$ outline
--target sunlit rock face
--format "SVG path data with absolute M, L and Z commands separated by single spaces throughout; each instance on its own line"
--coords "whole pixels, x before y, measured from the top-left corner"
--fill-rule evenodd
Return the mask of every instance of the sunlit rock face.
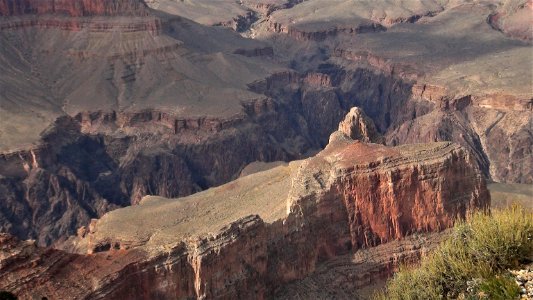
M 5 277 L 0 277 L 0 287 L 10 289 L 23 296 L 44 296 L 62 299 L 66 295 L 77 295 L 82 298 L 120 297 L 149 299 L 154 297 L 165 298 L 269 298 L 288 283 L 305 278 L 314 272 L 320 264 L 354 252 L 409 237 L 413 233 L 421 234 L 441 231 L 452 226 L 457 219 L 476 209 L 489 209 L 490 199 L 482 174 L 473 158 L 460 146 L 447 142 L 390 147 L 353 140 L 348 134 L 373 127 L 370 122 L 366 123 L 363 111 L 354 108 L 339 126 L 340 130 L 333 133 L 326 148 L 313 157 L 242 177 L 232 182 L 185 198 L 169 199 L 158 197 L 146 197 L 136 206 L 115 210 L 92 222 L 89 227 L 78 230 L 78 235 L 63 243 L 62 250 L 42 249 L 29 242 L 19 242 L 8 236 L 3 236 L 3 259 L 0 264 Z M 411 249 L 410 241 L 405 243 L 405 253 L 394 250 L 398 258 L 367 267 L 379 271 L 375 278 L 385 277 L 401 263 L 416 260 L 427 243 Z M 65 284 L 87 278 L 84 285 Z M 30 262 L 32 268 L 16 267 Z M 20 282 L 21 277 L 32 279 Z M 53 269 L 54 276 L 47 275 Z
M 315 298 L 336 290 L 335 284 L 369 285 L 368 279 L 389 275 L 403 261 L 415 261 L 431 244 L 417 239 L 420 232 L 429 232 L 428 240 L 471 210 L 488 208 L 488 196 L 483 178 L 501 182 L 533 183 L 533 125 L 530 58 L 531 54 L 531 1 L 396 1 L 308 0 L 82 1 L 0 1 L 0 230 L 23 240 L 36 239 L 33 243 L 3 235 L 0 288 L 14 291 L 22 297 L 135 298 L 295 298 L 295 294 Z M 239 178 L 248 165 L 275 162 L 278 167 Z M 342 281 L 325 280 L 339 265 L 350 270 Z M 366 250 L 369 256 L 380 255 L 374 265 L 353 261 Z M 306 289 L 309 280 L 325 283 L 330 289 Z M 59 249 L 37 248 L 55 244 Z

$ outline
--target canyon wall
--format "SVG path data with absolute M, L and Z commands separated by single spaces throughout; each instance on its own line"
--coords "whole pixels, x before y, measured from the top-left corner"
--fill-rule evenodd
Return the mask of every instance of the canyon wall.
M 37 248 L 34 242 L 19 242 L 3 234 L 1 244 L 0 287 L 23 297 L 42 296 L 62 300 L 66 294 L 83 299 L 121 298 L 144 299 L 185 299 L 190 298 L 225 299 L 244 298 L 263 299 L 271 297 L 286 284 L 306 278 L 324 263 L 337 257 L 407 237 L 413 233 L 436 232 L 452 226 L 457 217 L 462 218 L 475 209 L 489 209 L 490 198 L 482 175 L 472 157 L 463 148 L 451 143 L 420 144 L 391 147 L 351 140 L 343 131 L 337 131 L 331 137 L 327 148 L 314 157 L 272 169 L 268 174 L 257 173 L 243 177 L 235 181 L 181 200 L 147 199 L 123 212 L 119 209 L 107 214 L 64 244 L 63 248 L 79 253 L 75 254 L 60 250 Z M 376 278 L 386 276 L 400 263 L 417 257 L 421 253 L 413 249 L 390 265 L 388 261 L 360 268 L 378 269 Z M 281 206 L 281 214 L 269 215 L 270 209 L 264 212 L 260 205 Z M 216 205 L 212 211 L 196 211 L 190 208 L 212 202 Z M 195 213 L 212 220 L 212 224 L 197 223 Z M 149 219 L 155 211 L 160 216 L 155 220 Z M 291 183 L 289 189 L 280 188 L 285 182 Z M 146 221 L 141 229 L 134 225 Z M 226 212 L 219 209 L 220 205 L 228 207 Z M 207 228 L 218 228 L 214 233 Z M 266 183 L 261 176 L 268 176 Z M 225 213 L 233 217 L 222 217 Z
M 265 161 L 290 160 L 306 148 L 305 144 L 291 149 L 284 149 L 281 143 L 297 133 L 279 129 L 284 127 L 291 128 L 284 120 L 273 121 L 277 114 L 265 113 L 258 116 L 226 121 L 222 120 L 211 121 L 202 119 L 172 121 L 168 127 L 164 120 L 142 120 L 133 115 L 129 119 L 119 114 L 119 120 L 126 120 L 134 128 L 132 123 L 139 123 L 144 127 L 135 134 L 119 137 L 113 135 L 83 133 L 81 129 L 91 130 L 90 126 L 85 122 L 80 123 L 71 117 L 62 117 L 44 134 L 42 144 L 37 148 L 0 155 L 2 201 L 4 209 L 0 214 L 1 230 L 22 237 L 27 236 L 35 237 L 40 245 L 47 245 L 73 234 L 77 228 L 88 224 L 91 218 L 96 218 L 113 209 L 124 206 L 137 204 L 144 195 L 159 195 L 169 197 L 185 196 L 209 187 L 219 185 L 236 177 L 247 164 L 258 160 Z M 93 126 L 116 126 L 114 121 L 108 124 L 103 118 L 94 122 Z M 232 126 L 222 125 L 226 123 L 241 123 L 238 131 Z M 160 134 L 145 133 L 151 128 Z
M 136 10 L 136 2 L 120 1 L 100 3 L 101 8 L 92 8 L 91 1 L 73 1 L 73 8 L 90 9 L 100 18 L 74 18 L 57 13 L 34 16 L 35 10 L 26 11 L 29 17 L 3 17 L 0 24 L 6 47 L 6 59 L 26 63 L 4 72 L 23 82 L 45 82 L 46 87 L 59 93 L 36 98 L 61 100 L 54 106 L 69 107 L 70 117 L 61 117 L 33 145 L 0 154 L 0 229 L 23 239 L 36 239 L 40 245 L 48 245 L 74 234 L 77 228 L 113 209 L 139 203 L 144 195 L 171 197 L 185 196 L 235 179 L 247 164 L 257 161 L 293 160 L 303 158 L 327 145 L 330 134 L 353 106 L 359 106 L 376 125 L 351 134 L 357 138 L 368 135 L 367 140 L 392 146 L 420 142 L 452 141 L 461 145 L 472 155 L 485 177 L 496 181 L 529 183 L 533 182 L 533 172 L 531 99 L 503 94 L 454 94 L 444 85 L 417 82 L 419 71 L 413 64 L 399 63 L 372 51 L 358 49 L 340 44 L 333 49 L 310 49 L 311 53 L 285 53 L 284 45 L 300 46 L 294 39 L 278 44 L 244 42 L 220 28 L 205 28 L 176 16 L 150 15 L 142 18 L 111 16 L 113 9 L 124 15 Z M 194 85 L 203 78 L 234 78 L 225 71 L 247 64 L 254 70 L 269 69 L 265 73 L 243 81 L 238 93 L 225 95 L 223 90 L 216 90 L 214 98 L 207 100 L 203 89 L 199 98 L 181 102 L 181 96 L 203 88 Z M 6 99 L 12 108 L 22 103 L 21 112 L 38 111 L 38 115 L 45 114 L 24 95 L 16 99 Z M 21 116 L 17 128 L 38 127 L 47 122 Z M 294 68 L 267 68 L 284 56 L 291 57 Z M 6 95 L 18 95 L 18 91 L 34 90 L 34 86 L 8 84 Z M 219 74 L 182 74 L 190 70 L 210 70 L 212 66 L 223 71 Z M 220 116 L 209 110 L 214 107 L 231 110 L 232 114 Z M 42 1 L 46 7 L 63 7 L 60 1 Z M 54 41 L 65 43 L 63 51 L 56 51 L 50 45 Z M 178 109 L 197 108 L 195 113 L 178 113 Z M 236 94 L 248 93 L 245 100 L 235 99 Z M 168 87 L 180 87 L 162 97 Z M 16 2 L 3 1 L 4 10 Z M 33 5 L 31 1 L 18 1 L 19 5 Z M 218 48 L 225 39 L 232 45 Z M 418 21 L 404 17 L 396 22 Z M 206 82 L 206 92 L 216 85 Z M 387 27 L 395 19 L 382 20 Z M 101 47 L 78 47 L 79 43 Z M 250 70 L 240 70 L 236 73 L 249 74 Z M 338 32 L 338 38 L 345 37 L 347 33 Z M 288 7 L 300 1 L 288 1 Z M 57 28 L 75 32 L 57 32 Z M 216 82 L 225 88 L 229 83 Z M 122 103 L 123 107 L 112 107 L 116 103 Z M 24 77 L 16 72 L 25 70 Z M 34 36 L 43 39 L 36 43 Z M 301 45 L 315 42 L 306 40 Z
M 531 3 L 489 14 L 493 9 L 479 9 L 473 4 L 425 9 L 420 13 L 401 8 L 399 17 L 379 9 L 358 11 L 386 12 L 352 24 L 337 24 L 337 10 L 326 24 L 293 24 L 273 15 L 302 1 L 287 1 L 277 5 L 249 0 L 244 4 L 260 11 L 218 24 L 246 32 L 257 39 L 244 39 L 228 30 L 204 27 L 182 18 L 147 9 L 142 1 L 64 1 L 0 0 L 1 61 L 2 74 L 6 74 L 1 109 L 21 106 L 19 110 L 0 111 L 10 120 L 2 124 L 0 134 L 10 133 L 10 128 L 36 128 L 38 142 L 0 154 L 0 230 L 30 241 L 19 241 L 7 234 L 0 234 L 0 289 L 11 291 L 22 298 L 235 299 L 289 298 L 303 289 L 311 296 L 321 292 L 306 287 L 306 283 L 339 277 L 323 273 L 337 265 L 348 274 L 336 282 L 350 282 L 352 295 L 375 279 L 386 277 L 402 263 L 416 261 L 433 243 L 415 240 L 424 233 L 442 231 L 473 210 L 490 207 L 484 179 L 533 183 L 531 93 L 514 93 L 523 73 L 505 73 L 520 66 L 498 61 L 502 57 L 511 57 L 529 41 L 523 22 Z M 301 159 L 324 147 L 315 157 L 236 179 L 247 163 Z M 451 90 L 453 83 L 428 81 L 439 71 L 453 69 L 467 84 L 482 83 L 482 88 Z M 41 119 L 50 105 L 63 116 Z M 383 258 L 367 262 L 356 258 L 363 253 Z M 497 72 L 475 69 L 478 65 L 493 67 Z M 464 20 L 482 20 L 470 29 Z M 309 9 L 304 15 L 324 16 Z M 39 125 L 52 123 L 42 134 Z M 261 32 L 275 36 L 261 39 Z M 492 62 L 475 61 L 488 56 Z M 472 63 L 461 70 L 461 62 Z M 34 118 L 22 114 L 35 111 Z M 491 58 L 492 52 L 506 54 Z M 55 243 L 57 248 L 41 248 Z M 382 1 L 364 3 L 382 5 Z M 428 55 L 418 49 L 430 49 Z
M 0 30 L 8 30 L 29 28 L 56 29 L 71 31 L 80 31 L 88 28 L 91 32 L 109 32 L 117 29 L 123 32 L 150 32 L 158 35 L 162 28 L 161 20 L 150 13 L 148 8 L 144 2 L 139 0 L 110 1 L 88 0 L 65 1 L 51 0 L 25 0 L 21 1 L 4 0 L 0 2 Z M 110 17 L 123 18 L 114 20 Z
M 233 118 L 185 118 L 154 110 L 136 112 L 82 112 L 74 118 L 64 118 L 51 128 L 49 135 L 70 137 L 59 143 L 56 138 L 45 136 L 45 144 L 39 148 L 1 155 L 0 162 L 3 177 L 0 181 L 3 191 L 4 212 L 13 212 L 2 215 L 1 229 L 23 238 L 36 238 L 40 245 L 47 245 L 75 233 L 77 228 L 88 224 L 91 218 L 97 218 L 112 209 L 138 203 L 144 195 L 159 195 L 167 197 L 185 196 L 235 179 L 246 165 L 255 161 L 291 160 L 301 158 L 310 149 L 316 149 L 327 145 L 330 132 L 334 130 L 352 105 L 359 105 L 376 123 L 348 135 L 368 141 L 397 145 L 411 143 L 453 140 L 467 149 L 485 176 L 500 180 L 510 179 L 525 183 L 532 179 L 531 167 L 526 160 L 532 155 L 529 146 L 532 137 L 527 134 L 528 123 L 512 127 L 508 121 L 493 125 L 476 116 L 487 114 L 490 110 L 472 105 L 459 99 L 453 101 L 430 94 L 430 88 L 426 88 L 423 97 L 413 95 L 414 86 L 397 78 L 375 73 L 365 69 L 343 70 L 330 66 L 318 72 L 303 75 L 293 72 L 279 73 L 250 85 L 252 90 L 265 94 L 268 98 L 244 104 L 241 115 Z M 506 118 L 520 123 L 521 118 L 510 111 Z M 118 128 L 124 128 L 128 134 L 115 134 Z M 49 150 L 46 143 L 56 145 Z
M 140 0 L 126 0 L 112 1 L 90 0 L 2 0 L 0 3 L 0 16 L 14 16 L 28 14 L 65 14 L 74 17 L 99 15 L 114 16 L 118 15 L 131 16 L 144 16 L 148 14 L 146 4 Z

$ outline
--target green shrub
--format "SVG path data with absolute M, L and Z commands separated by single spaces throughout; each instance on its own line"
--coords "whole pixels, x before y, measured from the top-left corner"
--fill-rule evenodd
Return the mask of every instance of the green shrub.
M 519 298 L 520 294 L 520 290 L 518 286 L 515 282 L 513 278 L 509 276 L 492 276 L 481 281 L 479 285 L 479 291 L 476 295 L 483 295 L 486 299 L 500 300 L 515 299 Z
M 517 206 L 496 211 L 491 214 L 476 213 L 469 218 L 468 222 L 457 222 L 450 237 L 422 261 L 419 267 L 415 268 L 404 267 L 387 283 L 386 291 L 376 294 L 375 299 L 403 299 L 408 300 L 425 299 L 512 299 L 518 297 L 519 291 L 513 279 L 505 275 L 508 268 L 516 268 L 522 263 L 533 260 L 533 214 Z

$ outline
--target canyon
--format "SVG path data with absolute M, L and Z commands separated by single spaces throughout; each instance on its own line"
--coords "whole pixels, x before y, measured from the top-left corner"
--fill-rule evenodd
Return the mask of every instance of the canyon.
M 460 0 L 404 1 L 294 0 L 150 0 L 0 1 L 0 233 L 0 289 L 12 291 L 23 298 L 42 297 L 56 299 L 67 293 L 74 298 L 230 298 L 359 297 L 365 288 L 387 277 L 403 262 L 413 262 L 436 245 L 457 217 L 464 217 L 471 211 L 490 207 L 486 182 L 494 182 L 490 193 L 502 197 L 502 191 L 519 191 L 533 184 L 533 102 L 531 56 L 533 2 L 529 0 L 466 1 Z
M 331 136 L 327 147 L 313 157 L 245 176 L 229 183 L 184 198 L 170 199 L 147 195 L 137 205 L 115 210 L 79 229 L 78 235 L 69 239 L 57 249 L 37 247 L 34 241 L 21 242 L 5 234 L 1 236 L 0 287 L 24 298 L 43 297 L 58 299 L 70 298 L 85 299 L 122 298 L 149 299 L 158 298 L 255 299 L 288 296 L 297 288 L 290 285 L 310 275 L 324 264 L 336 261 L 361 272 L 359 279 L 353 278 L 352 284 L 358 287 L 368 285 L 371 281 L 386 277 L 402 263 L 414 261 L 439 241 L 440 235 L 427 236 L 431 232 L 439 232 L 453 225 L 456 217 L 465 218 L 470 211 L 490 208 L 490 198 L 484 179 L 473 157 L 458 145 L 447 142 L 390 147 L 351 139 L 350 135 L 373 125 L 357 126 L 369 118 L 354 109 Z M 377 255 L 381 256 L 368 264 L 364 255 Z

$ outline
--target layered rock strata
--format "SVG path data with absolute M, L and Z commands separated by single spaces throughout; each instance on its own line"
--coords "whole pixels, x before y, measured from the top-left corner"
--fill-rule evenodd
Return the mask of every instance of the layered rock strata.
M 2 64 L 0 107 L 0 231 L 10 233 L 22 239 L 36 239 L 39 245 L 48 245 L 74 234 L 77 228 L 113 209 L 138 203 L 144 195 L 159 195 L 167 197 L 185 196 L 209 187 L 219 185 L 237 177 L 243 167 L 250 162 L 294 159 L 308 147 L 305 140 L 301 145 L 290 145 L 284 140 L 294 138 L 278 128 L 291 128 L 286 113 L 281 122 L 272 122 L 274 105 L 273 99 L 247 91 L 246 83 L 269 74 L 251 56 L 272 55 L 272 50 L 261 43 L 247 41 L 229 30 L 204 27 L 178 17 L 155 12 L 145 7 L 142 1 L 100 1 L 99 7 L 90 6 L 91 1 L 68 2 L 81 12 L 63 13 L 57 1 L 3 1 L 4 7 L 12 10 L 0 18 L 1 60 L 8 63 Z M 228 63 L 242 65 L 239 71 L 249 77 L 244 80 L 225 74 Z M 203 42 L 196 43 L 198 33 L 218 38 L 206 46 Z M 150 13 L 130 13 L 137 8 Z M 31 97 L 23 96 L 25 92 L 36 93 Z M 273 124 L 266 129 L 265 123 Z
M 139 0 L 128 0 L 112 1 L 90 0 L 63 1 L 59 0 L 26 0 L 22 1 L 2 0 L 0 4 L 0 30 L 9 30 L 29 28 L 56 29 L 75 31 L 89 30 L 91 32 L 108 32 L 112 31 L 133 32 L 150 32 L 154 34 L 159 34 L 162 26 L 161 20 L 155 17 L 143 1 Z
M 363 249 L 351 254 L 339 256 L 319 264 L 314 272 L 302 279 L 291 282 L 283 286 L 275 292 L 273 299 L 371 299 L 374 292 L 383 286 L 386 282 L 401 266 L 415 264 L 419 262 L 421 258 L 431 252 L 447 235 L 447 231 L 446 232 L 409 236 L 404 239 L 391 242 L 374 247 Z
M 44 297 L 62 299 L 67 295 L 82 299 L 119 298 L 149 299 L 154 298 L 204 298 L 215 299 L 248 298 L 261 299 L 273 296 L 275 291 L 284 284 L 304 278 L 315 271 L 318 265 L 341 255 L 406 237 L 413 233 L 440 231 L 452 225 L 457 217 L 464 217 L 469 211 L 488 208 L 490 201 L 483 177 L 472 158 L 463 148 L 451 143 L 423 144 L 389 147 L 352 140 L 340 131 L 333 133 L 327 148 L 314 157 L 243 177 L 230 183 L 187 197 L 174 200 L 147 196 L 136 206 L 116 210 L 107 214 L 64 244 L 63 249 L 79 253 L 75 254 L 61 250 L 36 248 L 34 244 L 15 242 L 11 237 L 3 236 L 0 287 L 23 297 Z M 386 274 L 398 263 L 409 260 L 419 254 L 411 253 L 391 264 L 382 261 L 376 272 Z
M 531 164 L 533 159 L 531 150 L 532 140 L 531 68 L 526 68 L 519 57 L 529 56 L 533 21 L 531 1 L 507 0 L 473 3 L 466 1 L 439 2 L 435 1 L 406 1 L 392 7 L 386 1 L 358 2 L 339 0 L 329 2 L 310 0 L 289 9 L 274 12 L 263 27 L 257 30 L 259 38 L 275 37 L 276 53 L 283 50 L 293 57 L 292 65 L 295 69 L 310 70 L 325 73 L 322 66 L 337 70 L 327 74 L 336 79 L 329 83 L 338 98 L 355 99 L 353 104 L 363 108 L 373 120 L 390 145 L 418 142 L 449 140 L 459 143 L 473 152 L 487 178 L 500 182 L 531 183 L 533 179 Z M 348 77 L 355 67 L 383 74 L 387 79 L 375 77 L 367 81 Z M 358 35 L 357 26 L 373 26 L 382 25 L 382 31 Z M 391 80 L 403 82 L 391 92 L 387 81 Z M 411 115 L 404 114 L 404 105 L 417 107 Z M 307 56 L 299 56 L 300 51 L 306 52 Z M 315 51 L 305 50 L 314 47 Z
M 328 38 L 332 38 L 338 35 L 353 35 L 383 32 L 395 25 L 405 23 L 414 23 L 425 17 L 431 17 L 443 11 L 444 7 L 440 3 L 433 1 L 415 2 L 417 1 L 405 2 L 395 6 L 390 6 L 385 1 L 361 2 L 354 2 L 343 0 L 338 0 L 327 2 L 312 0 L 301 3 L 291 10 L 280 10 L 273 13 L 268 20 L 267 31 L 286 34 L 300 41 L 323 41 Z M 333 21 L 331 16 L 335 16 Z
M 2 65 L 0 136 L 0 161 L 0 230 L 47 245 L 75 233 L 76 229 L 112 209 L 138 203 L 144 195 L 183 196 L 236 179 L 245 166 L 251 162 L 301 159 L 327 145 L 329 136 L 351 107 L 360 106 L 375 123 L 375 127 L 389 145 L 453 140 L 469 151 L 486 177 L 496 181 L 529 183 L 533 182 L 533 125 L 531 95 L 522 61 L 530 52 L 527 43 L 507 37 L 489 27 L 487 16 L 500 11 L 513 20 L 515 10 L 522 14 L 529 6 L 513 1 L 509 7 L 454 1 L 443 6 L 437 1 L 420 2 L 406 1 L 391 9 L 388 1 L 359 2 L 360 10 L 350 1 L 277 1 L 243 0 L 244 7 L 278 7 L 255 24 L 256 39 L 245 39 L 230 30 L 201 26 L 184 18 L 150 10 L 148 15 L 130 13 L 136 9 L 133 1 L 105 1 L 97 7 L 80 5 L 92 1 L 72 1 L 79 13 L 24 11 L 24 15 L 2 16 L 0 37 Z M 361 35 L 339 31 L 322 41 L 296 41 L 281 34 L 264 37 L 262 32 L 270 21 L 311 32 L 368 24 L 379 24 L 388 30 Z M 49 125 L 61 133 L 71 126 L 56 118 L 69 114 L 76 132 L 69 141 L 50 148 L 49 132 L 40 133 Z M 211 13 L 219 15 L 224 4 L 239 6 L 233 1 L 195 1 L 176 4 L 184 7 L 204 3 L 222 8 Z M 64 8 L 65 1 L 42 1 L 44 6 L 55 3 Z M 18 1 L 21 6 L 36 1 Z
M 258 126 L 253 116 L 227 120 L 185 119 L 167 119 L 159 114 L 152 120 L 152 113 L 131 115 L 111 114 L 92 119 L 80 116 L 80 122 L 70 117 L 59 118 L 43 135 L 43 142 L 37 147 L 0 156 L 0 187 L 4 192 L 1 197 L 4 209 L 0 216 L 2 230 L 20 236 L 35 236 L 40 245 L 47 245 L 74 233 L 76 228 L 88 224 L 91 218 L 96 218 L 113 209 L 136 204 L 146 195 L 159 195 L 167 197 L 185 196 L 206 188 L 224 183 L 237 176 L 246 164 L 259 160 L 265 161 L 288 160 L 295 157 L 271 141 L 272 137 L 283 141 L 283 137 L 276 133 L 284 123 L 268 122 L 276 126 L 267 128 Z M 123 136 L 90 134 L 91 130 L 117 127 L 116 122 L 127 122 L 135 134 Z M 259 118 L 271 119 L 276 115 L 261 113 Z M 238 124 L 243 127 L 241 131 L 233 129 Z M 255 143 L 262 143 L 262 147 L 257 148 Z M 111 121 L 106 121 L 108 115 Z
M 75 17 L 86 16 L 101 15 L 114 16 L 118 15 L 133 16 L 144 16 L 148 14 L 147 7 L 143 1 L 139 0 L 124 0 L 112 1 L 90 0 L 2 0 L 0 3 L 0 16 L 12 16 L 28 14 L 64 14 Z
M 370 141 L 381 142 L 372 138 L 374 130 L 385 133 L 387 145 L 410 143 L 454 140 L 471 152 L 484 174 L 495 179 L 512 178 L 527 181 L 532 173 L 528 159 L 530 155 L 527 119 L 515 117 L 512 110 L 501 115 L 506 123 L 520 123 L 509 132 L 510 124 L 500 122 L 493 125 L 490 114 L 486 119 L 478 117 L 488 113 L 486 108 L 476 107 L 466 99 L 450 99 L 439 94 L 440 89 L 430 86 L 422 87 L 418 94 L 413 93 L 417 88 L 397 78 L 381 75 L 364 69 L 350 70 L 332 67 L 303 75 L 293 72 L 283 72 L 250 84 L 251 90 L 266 94 L 266 98 L 242 104 L 243 114 L 229 118 L 187 118 L 156 110 L 144 110 L 137 112 L 84 112 L 70 119 L 73 127 L 80 127 L 69 143 L 56 143 L 55 151 L 27 150 L 3 155 L 0 161 L 6 211 L 15 211 L 3 217 L 3 230 L 24 238 L 34 237 L 44 246 L 74 233 L 77 227 L 86 225 L 91 218 L 98 218 L 111 209 L 138 203 L 144 195 L 159 195 L 167 197 L 184 196 L 212 186 L 220 185 L 237 177 L 244 166 L 255 161 L 269 161 L 298 159 L 306 150 L 327 144 L 328 134 L 337 127 L 347 108 L 355 104 L 362 107 L 377 124 L 361 130 L 370 134 Z M 72 150 L 85 148 L 97 151 L 98 155 L 94 157 L 85 151 Z M 53 131 L 64 132 L 60 121 Z M 507 139 L 513 146 L 505 151 Z M 481 124 L 473 130 L 471 123 Z M 486 134 L 478 135 L 486 127 Z M 61 211 L 61 219 L 54 215 Z M 38 199 L 50 199 L 47 203 Z M 44 209 L 53 206 L 56 210 Z
M 355 107 L 349 111 L 344 120 L 340 122 L 338 131 L 343 133 L 350 138 L 354 140 L 358 140 L 362 142 L 369 143 L 384 143 L 384 139 L 377 130 L 372 120 L 364 113 L 362 109 Z

